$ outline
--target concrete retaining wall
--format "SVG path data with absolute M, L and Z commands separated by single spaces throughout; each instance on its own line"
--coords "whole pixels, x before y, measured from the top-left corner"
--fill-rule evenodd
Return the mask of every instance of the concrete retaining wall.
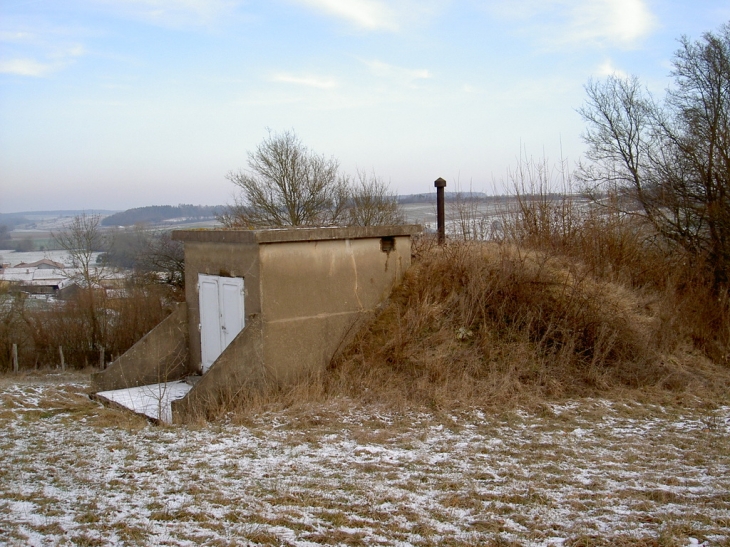
M 107 369 L 92 376 L 92 387 L 95 392 L 126 388 L 180 379 L 189 373 L 188 331 L 188 317 L 186 304 L 181 302 L 171 314 L 131 348 L 112 363 Z
M 96 391 L 118 389 L 173 380 L 201 370 L 200 320 L 198 278 L 200 274 L 244 279 L 244 328 L 221 354 L 184 399 L 172 402 L 174 420 L 208 415 L 209 411 L 249 390 L 268 385 L 282 385 L 323 370 L 339 350 L 344 347 L 401 280 L 411 258 L 411 236 L 421 229 L 417 226 L 367 227 L 252 230 L 190 230 L 173 232 L 173 238 L 185 243 L 186 306 L 182 306 L 103 372 L 93 378 Z
M 409 237 L 394 238 L 392 250 L 381 251 L 381 238 L 344 239 L 288 243 L 262 244 L 260 254 L 261 297 L 264 337 L 264 360 L 276 380 L 282 383 L 291 382 L 304 375 L 321 370 L 328 364 L 353 327 L 389 295 L 409 265 L 411 249 Z

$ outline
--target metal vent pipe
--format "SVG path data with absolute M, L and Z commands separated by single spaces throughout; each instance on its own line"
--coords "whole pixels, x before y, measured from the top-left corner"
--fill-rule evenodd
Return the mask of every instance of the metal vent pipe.
M 444 190 L 447 181 L 440 177 L 433 183 L 437 190 L 437 216 L 438 238 L 438 244 L 443 245 L 445 241 L 445 205 Z

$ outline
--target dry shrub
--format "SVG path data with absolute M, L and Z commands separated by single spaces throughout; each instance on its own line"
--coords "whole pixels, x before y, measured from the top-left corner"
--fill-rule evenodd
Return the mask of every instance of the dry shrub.
M 663 289 L 672 278 L 667 273 L 677 273 L 688 260 L 685 252 L 660 239 L 654 230 L 640 217 L 622 214 L 609 202 L 595 202 L 576 194 L 562 194 L 556 195 L 540 192 L 528 195 L 516 194 L 512 207 L 502 214 L 506 233 L 505 240 L 521 247 L 534 249 L 553 255 L 568 257 L 578 261 L 594 277 L 619 282 L 634 288 Z
M 615 282 L 643 296 L 659 323 L 657 333 L 662 351 L 671 352 L 680 347 L 690 350 L 697 350 L 716 363 L 727 364 L 730 357 L 730 297 L 727 288 L 719 289 L 708 274 L 712 270 L 704 264 L 702 255 L 693 255 L 677 244 L 661 237 L 641 215 L 625 215 L 608 195 L 602 201 L 588 200 L 572 194 L 552 195 L 539 187 L 532 193 L 517 193 L 514 207 L 505 213 L 506 240 L 522 248 L 532 249 L 557 257 L 564 257 L 580 265 L 585 274 L 600 280 Z
M 77 368 L 98 364 L 103 346 L 105 362 L 109 362 L 126 351 L 170 313 L 171 291 L 167 286 L 153 283 L 142 283 L 130 280 L 123 296 L 114 298 L 106 297 L 104 291 L 96 291 L 94 295 L 94 311 L 100 329 L 100 345 L 92 344 L 88 291 L 79 291 L 67 300 L 48 303 L 26 298 L 20 292 L 6 302 L 13 305 L 7 308 L 8 326 L 4 326 L 4 315 L 0 317 L 0 350 L 14 343 L 18 345 L 20 368 L 57 367 L 60 363 L 59 346 L 63 349 L 64 360 L 68 367 Z M 7 362 L 0 360 L 0 367 L 8 371 L 11 366 L 8 350 L 2 354 L 9 357 Z
M 31 335 L 23 319 L 24 300 L 20 295 L 11 293 L 7 284 L 0 284 L 0 372 L 12 370 L 12 346 L 16 343 L 19 361 L 26 359 L 25 349 L 31 345 L 32 341 Z
M 678 265 L 675 271 L 667 274 L 667 283 L 657 300 L 656 306 L 661 320 L 662 327 L 659 335 L 666 351 L 674 351 L 682 348 L 699 353 L 714 362 L 727 367 L 730 363 L 730 295 L 727 288 L 719 291 L 705 274 L 706 268 L 687 259 L 683 264 Z
M 730 303 L 727 288 L 718 288 L 701 253 L 690 253 L 675 241 L 662 236 L 639 210 L 634 211 L 622 196 L 612 193 L 588 196 L 577 193 L 564 162 L 551 169 L 547 160 L 535 161 L 523 159 L 512 177 L 514 194 L 502 214 L 504 234 L 501 240 L 551 255 L 567 257 L 581 264 L 591 276 L 623 285 L 642 294 L 651 303 L 653 314 L 659 319 L 660 327 L 657 333 L 662 351 L 670 353 L 680 348 L 689 351 L 697 350 L 716 363 L 727 363 L 730 344 Z
M 405 411 L 419 405 L 433 409 L 535 405 L 547 399 L 587 396 L 639 397 L 656 401 L 690 401 L 696 395 L 707 401 L 725 399 L 730 387 L 730 369 L 719 365 L 727 362 L 729 308 L 727 295 L 717 296 L 685 254 L 661 245 L 645 225 L 632 218 L 570 202 L 568 197 L 553 198 L 539 197 L 520 204 L 521 214 L 504 217 L 504 235 L 499 242 L 462 240 L 439 247 L 433 238 L 423 238 L 414 245 L 412 267 L 377 316 L 331 364 L 322 374 L 314 375 L 293 386 L 277 386 L 245 396 L 237 396 L 219 410 L 261 411 L 270 408 L 302 408 L 304 415 L 321 402 L 370 405 L 377 402 Z M 531 215 L 541 221 L 522 222 Z

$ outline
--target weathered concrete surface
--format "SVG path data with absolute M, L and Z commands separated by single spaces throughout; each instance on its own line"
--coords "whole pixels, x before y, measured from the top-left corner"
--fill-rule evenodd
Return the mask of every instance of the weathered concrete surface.
M 293 377 L 288 368 L 311 370 L 313 363 L 328 363 L 330 358 L 316 359 L 312 356 L 322 349 L 325 355 L 342 342 L 340 338 L 358 318 L 359 314 L 370 310 L 388 295 L 410 264 L 410 237 L 420 231 L 420 225 L 396 226 L 270 229 L 266 230 L 181 230 L 173 232 L 173 239 L 184 241 L 185 247 L 186 299 L 188 304 L 191 369 L 201 370 L 200 324 L 198 274 L 203 274 L 244 278 L 246 325 L 252 317 L 261 315 L 266 343 L 265 361 L 271 372 L 283 378 Z M 308 327 L 307 340 L 273 339 L 277 331 L 286 336 L 304 337 L 302 328 L 291 325 L 287 333 L 284 324 L 267 331 L 269 321 L 286 322 L 320 315 L 318 328 Z M 292 344 L 298 347 L 303 360 L 298 365 L 285 355 L 293 353 L 282 347 L 279 357 L 272 345 Z M 344 314 L 338 319 L 331 317 L 324 321 L 321 314 Z M 391 242 L 395 248 L 386 252 L 381 250 L 384 239 L 388 249 Z M 264 275 L 262 263 L 267 261 Z
M 417 225 L 400 225 L 396 226 L 340 227 L 285 228 L 256 230 L 234 229 L 213 229 L 175 230 L 172 235 L 173 239 L 188 242 L 251 244 L 264 243 L 275 243 L 301 241 L 319 241 L 339 239 L 352 239 L 375 238 L 398 236 L 411 236 L 421 232 L 421 227 Z
M 186 396 L 192 387 L 183 380 L 174 381 L 114 390 L 102 391 L 94 394 L 93 398 L 111 406 L 115 406 L 119 408 L 125 408 L 143 416 L 157 423 L 172 423 L 171 403 Z
M 264 336 L 264 360 L 275 379 L 281 382 L 290 382 L 305 374 L 322 369 L 328 364 L 345 337 L 362 316 L 369 313 L 388 296 L 410 264 L 410 237 L 403 236 L 393 238 L 393 248 L 387 252 L 381 251 L 381 238 L 348 239 L 260 244 L 261 299 Z
M 323 370 L 338 350 L 345 345 L 398 283 L 410 264 L 411 236 L 421 230 L 419 226 L 393 226 L 389 227 L 288 229 L 266 230 L 190 230 L 173 232 L 173 238 L 185 242 L 186 295 L 188 318 L 189 370 L 201 370 L 200 323 L 198 274 L 244 278 L 245 327 L 183 400 L 173 401 L 172 410 L 175 420 L 206 415 L 208 410 L 235 397 L 243 391 L 267 385 L 293 382 L 305 375 Z
M 120 389 L 175 380 L 189 373 L 188 330 L 188 316 L 186 303 L 180 303 L 171 314 L 131 348 L 111 364 L 107 369 L 92 376 L 92 387 L 95 392 Z
M 260 317 L 253 316 L 245 327 L 223 352 L 211 367 L 199 380 L 185 398 L 172 402 L 172 411 L 176 421 L 201 417 L 207 417 L 207 411 L 231 400 L 244 389 L 258 389 L 266 382 L 268 377 L 263 358 L 264 353 L 263 348 L 262 325 Z

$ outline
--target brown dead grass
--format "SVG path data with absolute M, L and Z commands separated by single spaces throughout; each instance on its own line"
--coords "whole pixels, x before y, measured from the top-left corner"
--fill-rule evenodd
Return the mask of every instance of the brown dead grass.
M 608 206 L 587 205 L 566 192 L 557 198 L 539 184 L 517 184 L 516 206 L 502 214 L 503 235 L 494 241 L 477 241 L 462 233 L 440 248 L 428 237 L 414 244 L 413 265 L 381 313 L 331 365 L 325 374 L 293 389 L 300 395 L 333 398 L 341 397 L 405 408 L 414 403 L 429 408 L 540 406 L 545 400 L 591 396 L 620 398 L 667 403 L 715 405 L 727 400 L 730 384 L 730 294 L 713 287 L 698 256 L 690 256 L 660 238 L 638 218 L 621 215 Z

